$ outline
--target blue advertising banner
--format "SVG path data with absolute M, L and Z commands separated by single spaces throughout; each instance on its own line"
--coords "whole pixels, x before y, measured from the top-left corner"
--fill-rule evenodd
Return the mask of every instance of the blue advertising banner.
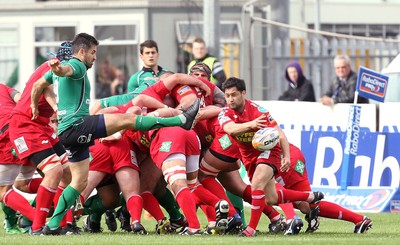
M 360 66 L 358 73 L 358 76 L 356 90 L 358 91 L 360 96 L 382 102 L 384 102 L 385 97 L 389 79 L 388 76 L 381 74 L 369 69 Z
M 342 171 L 340 183 L 342 190 L 346 189 L 350 185 L 352 184 L 352 180 L 355 160 L 357 154 L 359 142 L 360 126 L 361 110 L 361 106 L 355 105 L 351 105 L 349 112 L 348 123 L 346 134 L 345 146 L 342 167 Z
M 352 186 L 361 191 L 353 192 L 354 188 L 349 186 L 347 190 L 340 189 L 340 181 L 342 177 L 342 173 L 344 153 L 346 146 L 346 132 L 301 131 L 301 148 L 304 154 L 306 161 L 306 165 L 311 185 L 314 187 L 331 188 L 330 193 L 342 193 L 339 195 L 348 195 L 346 200 L 361 200 L 363 195 L 374 197 L 377 201 L 379 198 L 380 208 L 373 205 L 362 205 L 356 208 L 351 202 L 345 203 L 344 207 L 359 211 L 384 211 L 397 210 L 397 202 L 393 202 L 390 208 L 387 200 L 395 198 L 400 201 L 400 194 L 398 190 L 400 183 L 400 152 L 397 147 L 400 143 L 400 134 L 392 133 L 380 133 L 370 132 L 361 128 L 359 134 L 358 151 L 354 165 L 352 179 Z M 386 190 L 381 192 L 377 190 Z M 374 191 L 370 192 L 372 188 Z

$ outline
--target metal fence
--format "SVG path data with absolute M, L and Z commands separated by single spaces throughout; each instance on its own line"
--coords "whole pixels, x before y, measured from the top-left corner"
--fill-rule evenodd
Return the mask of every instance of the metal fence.
M 271 100 L 275 100 L 287 89 L 288 84 L 285 78 L 285 68 L 290 61 L 296 60 L 301 64 L 305 76 L 312 81 L 317 99 L 321 97 L 325 92 L 335 76 L 335 71 L 333 63 L 334 57 L 339 54 L 346 54 L 351 58 L 352 64 L 352 68 L 356 73 L 359 67 L 363 66 L 379 72 L 388 65 L 393 58 L 399 53 L 400 48 L 398 40 L 391 40 L 375 38 L 361 37 L 325 32 L 293 27 L 285 24 L 259 18 L 252 18 L 253 22 L 251 26 L 249 46 L 251 44 L 250 53 L 251 66 L 250 69 L 250 91 L 252 91 L 253 99 Z M 305 38 L 293 38 L 289 37 L 281 38 L 271 38 L 273 28 L 296 28 L 296 31 L 306 32 L 299 36 L 305 36 Z M 264 36 L 260 35 L 261 32 Z

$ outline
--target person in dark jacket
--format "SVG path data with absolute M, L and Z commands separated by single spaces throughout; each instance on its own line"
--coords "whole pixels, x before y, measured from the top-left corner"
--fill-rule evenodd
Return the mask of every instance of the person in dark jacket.
M 302 69 L 300 65 L 297 61 L 293 61 L 288 64 L 285 71 L 285 77 L 289 84 L 288 88 L 277 100 L 290 101 L 309 101 L 314 102 L 316 101 L 315 96 L 314 89 L 312 84 L 303 74 Z
M 334 80 L 327 91 L 324 95 L 320 100 L 321 103 L 325 105 L 331 106 L 338 103 L 353 103 L 356 88 L 357 80 L 357 74 L 351 69 L 351 65 L 350 58 L 346 55 L 337 55 L 334 60 L 334 64 L 335 68 L 336 76 Z M 358 97 L 358 103 L 369 103 L 368 99 L 362 97 Z

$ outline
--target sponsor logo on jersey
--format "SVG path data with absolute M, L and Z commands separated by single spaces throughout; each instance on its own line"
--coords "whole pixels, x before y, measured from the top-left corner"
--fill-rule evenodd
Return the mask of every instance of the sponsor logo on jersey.
M 190 87 L 187 85 L 186 85 L 182 87 L 176 92 L 180 95 L 182 95 L 186 93 L 187 92 L 191 91 Z
M 235 136 L 236 140 L 240 141 L 238 142 L 246 143 L 250 142 L 251 144 L 254 134 L 256 133 L 254 132 L 245 132 Z

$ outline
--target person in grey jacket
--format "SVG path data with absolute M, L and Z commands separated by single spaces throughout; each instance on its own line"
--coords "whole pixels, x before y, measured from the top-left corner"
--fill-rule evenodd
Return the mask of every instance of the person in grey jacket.
M 315 96 L 314 89 L 312 84 L 303 74 L 302 69 L 300 65 L 297 61 L 293 61 L 288 64 L 285 71 L 285 77 L 289 84 L 288 88 L 277 100 L 290 101 L 309 101 L 314 102 L 316 101 Z
M 335 71 L 336 73 L 336 77 L 326 93 L 320 100 L 322 104 L 330 106 L 339 103 L 354 103 L 354 94 L 356 89 L 357 79 L 357 74 L 351 69 L 351 65 L 350 58 L 346 55 L 337 55 L 334 60 Z M 368 99 L 362 97 L 358 97 L 358 103 L 369 103 Z

